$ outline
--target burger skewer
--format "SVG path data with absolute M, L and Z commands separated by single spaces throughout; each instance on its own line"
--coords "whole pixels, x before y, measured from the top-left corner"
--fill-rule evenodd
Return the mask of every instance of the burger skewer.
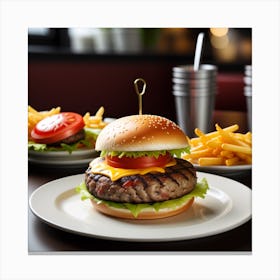
M 144 79 L 140 78 L 139 78 L 134 81 L 134 83 L 135 89 L 138 96 L 139 110 L 139 115 L 142 115 L 142 96 L 144 95 L 146 88 L 146 83 Z M 141 82 L 143 83 L 142 91 L 140 92 L 138 87 L 138 83 Z

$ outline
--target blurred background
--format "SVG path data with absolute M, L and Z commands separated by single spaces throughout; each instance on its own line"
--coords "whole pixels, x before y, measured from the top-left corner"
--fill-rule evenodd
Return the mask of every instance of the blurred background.
M 251 65 L 252 53 L 252 28 L 207 28 L 29 28 L 28 33 L 28 103 L 37 110 L 48 110 L 59 105 L 63 111 L 74 111 L 84 115 L 87 111 L 93 114 L 103 105 L 105 109 L 105 117 L 118 117 L 138 113 L 138 102 L 133 83 L 136 78 L 144 78 L 147 83 L 146 93 L 143 97 L 143 113 L 156 114 L 164 116 L 176 122 L 174 98 L 172 91 L 172 67 L 180 65 L 193 64 L 197 37 L 200 32 L 205 33 L 201 64 L 216 64 L 218 68 L 217 85 L 218 91 L 215 102 L 214 123 L 218 122 L 222 127 L 238 122 L 241 133 L 248 130 L 246 97 L 244 93 L 244 71 L 246 65 Z

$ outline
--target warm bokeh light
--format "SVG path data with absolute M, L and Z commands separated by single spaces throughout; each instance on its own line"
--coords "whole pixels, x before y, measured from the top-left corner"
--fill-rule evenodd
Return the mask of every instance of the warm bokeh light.
M 213 36 L 210 37 L 211 44 L 214 48 L 218 49 L 222 49 L 226 48 L 229 42 L 229 39 L 227 35 L 219 37 Z
M 210 30 L 211 34 L 218 37 L 222 37 L 226 35 L 227 35 L 228 31 L 228 28 L 210 28 Z
M 237 59 L 237 51 L 234 45 L 230 43 L 229 43 L 226 48 L 220 49 L 214 49 L 214 54 L 215 58 L 221 61 L 230 63 L 231 62 Z

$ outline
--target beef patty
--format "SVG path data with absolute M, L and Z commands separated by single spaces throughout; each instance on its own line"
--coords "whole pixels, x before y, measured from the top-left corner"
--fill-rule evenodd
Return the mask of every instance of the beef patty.
M 85 133 L 84 129 L 81 129 L 81 130 L 77 132 L 77 133 L 66 138 L 61 140 L 62 141 L 57 142 L 51 145 L 58 145 L 62 143 L 67 144 L 69 145 L 79 141 L 85 138 Z
M 196 171 L 191 163 L 182 159 L 176 159 L 177 163 L 176 165 L 166 168 L 164 173 L 150 173 L 143 175 L 132 175 L 123 177 L 115 181 L 111 181 L 109 177 L 103 175 L 91 173 L 91 167 L 88 168 L 85 174 L 85 182 L 89 192 L 94 196 L 101 199 L 118 202 L 141 203 L 158 202 L 178 198 L 192 191 L 197 183 Z

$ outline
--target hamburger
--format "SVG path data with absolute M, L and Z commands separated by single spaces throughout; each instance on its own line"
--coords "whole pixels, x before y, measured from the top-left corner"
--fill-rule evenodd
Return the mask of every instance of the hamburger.
M 180 158 L 183 153 L 189 153 L 189 148 L 187 138 L 181 129 L 173 122 L 163 117 L 154 115 L 132 115 L 120 118 L 107 125 L 100 133 L 96 142 L 96 150 L 101 151 L 100 157 L 96 158 L 90 162 L 89 166 L 85 173 L 85 180 L 77 187 L 77 191 L 81 193 L 81 199 L 89 199 L 94 207 L 104 214 L 115 217 L 130 219 L 153 219 L 169 217 L 183 212 L 191 207 L 196 196 L 204 198 L 208 188 L 206 180 L 198 183 L 195 169 L 191 163 Z
M 80 114 L 72 112 L 62 112 L 45 118 L 38 122 L 32 130 L 31 133 L 31 138 L 28 143 L 28 148 L 32 150 L 39 151 L 67 151 L 70 153 L 73 151 L 84 148 L 94 148 L 96 139 L 98 134 L 101 130 L 91 129 L 85 127 L 85 123 L 83 118 Z

